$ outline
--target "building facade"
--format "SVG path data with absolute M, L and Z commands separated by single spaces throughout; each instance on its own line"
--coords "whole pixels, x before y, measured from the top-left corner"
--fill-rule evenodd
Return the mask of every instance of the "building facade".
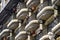
M 1 1 L 0 4 L 0 40 L 60 40 L 60 0 L 0 0 Z

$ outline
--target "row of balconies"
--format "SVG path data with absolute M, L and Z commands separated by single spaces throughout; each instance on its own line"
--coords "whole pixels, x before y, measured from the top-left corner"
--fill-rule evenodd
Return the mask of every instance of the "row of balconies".
M 0 33 L 0 40 L 2 37 L 6 37 L 7 36 L 7 37 L 10 37 L 10 40 L 35 40 L 35 36 L 38 35 L 39 33 L 42 33 L 44 29 L 46 29 L 48 27 L 48 25 L 50 25 L 50 23 L 52 23 L 57 18 L 58 15 L 60 15 L 58 14 L 58 10 L 57 9 L 58 7 L 55 5 L 59 3 L 55 3 L 54 5 L 52 5 L 53 4 L 53 1 L 51 5 L 49 5 L 50 3 L 48 3 L 48 0 L 28 0 L 28 1 L 26 1 L 26 4 L 23 3 L 18 3 L 18 5 L 17 5 L 17 11 L 16 12 L 17 14 L 15 16 L 13 16 L 13 18 L 10 17 L 11 19 L 8 20 L 6 23 L 7 26 L 7 28 L 2 30 L 2 32 Z M 43 36 L 40 37 L 39 40 L 56 40 L 55 37 L 57 34 L 60 35 L 60 22 L 59 23 L 57 23 L 57 25 L 56 25 L 53 28 L 52 27 L 50 31 L 45 34 L 42 34 Z M 59 39 L 57 38 L 57 40 L 59 40 L 60 39 L 60 36 Z M 57 7 L 56 9 L 55 7 Z M 16 16 L 16 18 L 14 18 Z M 10 22 L 9 20 L 11 20 Z M 14 37 L 13 37 L 14 34 Z M 46 31 L 44 33 L 46 32 Z M 46 4 L 45 4 L 46 3 Z M 13 14 L 14 15 L 14 14 Z M 12 20 L 11 20 L 12 19 Z

